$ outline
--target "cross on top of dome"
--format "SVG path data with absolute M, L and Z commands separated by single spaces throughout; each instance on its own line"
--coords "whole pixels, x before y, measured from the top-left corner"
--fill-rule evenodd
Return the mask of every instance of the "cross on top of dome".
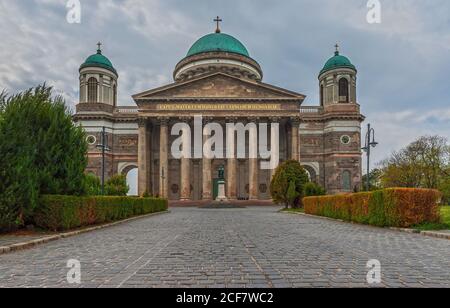
M 101 48 L 102 44 L 101 42 L 98 42 L 97 45 L 98 46 L 97 53 L 99 54 L 103 53 L 102 52 Z
M 214 22 L 218 23 L 217 24 L 216 31 L 216 33 L 221 33 L 220 26 L 220 22 L 224 22 L 223 21 L 218 15 L 214 20 Z

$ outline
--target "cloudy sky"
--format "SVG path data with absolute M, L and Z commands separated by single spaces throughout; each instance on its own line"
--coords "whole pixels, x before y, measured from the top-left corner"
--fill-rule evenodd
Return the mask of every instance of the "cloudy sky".
M 420 135 L 436 133 L 450 138 L 450 2 L 446 0 L 380 0 L 382 7 L 382 24 L 369 24 L 366 19 L 367 11 L 367 0 L 191 0 L 81 0 L 81 24 L 69 24 L 66 20 L 66 0 L 0 0 L 0 88 L 12 93 L 46 82 L 54 87 L 57 93 L 64 95 L 69 105 L 75 106 L 78 95 L 78 68 L 88 55 L 95 53 L 97 41 L 103 41 L 105 54 L 109 57 L 120 74 L 119 85 L 120 105 L 132 105 L 131 95 L 172 81 L 172 72 L 177 62 L 185 56 L 190 46 L 200 37 L 214 30 L 213 18 L 219 14 L 223 19 L 222 31 L 240 39 L 250 51 L 252 57 L 260 63 L 265 73 L 265 81 L 307 95 L 306 105 L 318 105 L 318 74 L 326 61 L 334 53 L 333 45 L 339 41 L 342 54 L 347 55 L 358 68 L 358 88 L 359 102 L 368 121 L 376 128 L 380 145 L 375 151 L 374 161 L 379 161 L 395 149 L 399 149 Z

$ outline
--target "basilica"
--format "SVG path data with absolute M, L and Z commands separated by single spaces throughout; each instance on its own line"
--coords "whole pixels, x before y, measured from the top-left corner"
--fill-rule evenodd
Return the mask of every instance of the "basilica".
M 100 176 L 104 172 L 107 178 L 116 174 L 126 174 L 134 169 L 138 169 L 138 193 L 164 197 L 170 200 L 185 201 L 214 200 L 218 193 L 219 171 L 224 169 L 227 199 L 232 200 L 270 200 L 269 186 L 274 170 L 259 168 L 265 157 L 236 156 L 210 157 L 193 155 L 179 158 L 174 156 L 171 150 L 172 143 L 179 137 L 172 134 L 172 127 L 178 123 L 189 124 L 194 132 L 194 121 L 200 117 L 203 125 L 215 123 L 226 129 L 228 123 L 267 123 L 268 127 L 276 125 L 279 129 L 278 142 L 270 141 L 269 148 L 277 152 L 280 162 L 292 159 L 297 160 L 303 165 L 312 180 L 325 188 L 329 194 L 352 192 L 361 188 L 362 167 L 361 162 L 361 124 L 364 119 L 356 96 L 357 70 L 348 58 L 340 54 L 338 45 L 334 54 L 318 71 L 318 82 L 317 89 L 320 93 L 320 101 L 314 106 L 303 106 L 306 95 L 263 82 L 263 69 L 239 40 L 221 31 L 218 24 L 215 32 L 204 36 L 193 44 L 183 59 L 174 66 L 173 83 L 157 88 L 143 91 L 132 96 L 136 107 L 123 107 L 117 100 L 118 71 L 112 63 L 103 53 L 100 44 L 96 53 L 87 58 L 79 69 L 80 97 L 73 120 L 86 131 L 89 148 L 89 160 L 87 172 Z M 245 144 L 247 153 L 258 146 L 258 139 L 248 137 Z M 211 136 L 211 132 L 200 131 L 200 148 Z

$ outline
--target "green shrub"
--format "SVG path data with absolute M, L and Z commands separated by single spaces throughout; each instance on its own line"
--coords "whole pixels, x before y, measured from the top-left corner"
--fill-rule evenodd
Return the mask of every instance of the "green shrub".
M 294 160 L 289 160 L 280 165 L 276 170 L 271 183 L 270 188 L 272 198 L 275 203 L 284 204 L 287 208 L 290 206 L 294 208 L 302 206 L 302 198 L 304 195 L 304 185 L 310 181 L 306 172 L 299 162 Z M 289 187 L 292 182 L 295 187 L 289 194 Z M 293 201 L 291 197 L 294 196 L 294 191 L 297 196 Z
M 100 196 L 102 192 L 101 191 L 101 183 L 100 178 L 95 175 L 90 173 L 85 175 L 85 192 L 87 196 Z
M 324 188 L 317 184 L 312 182 L 308 182 L 310 183 L 306 183 L 304 189 L 304 195 L 305 197 L 316 196 L 322 196 L 326 195 L 326 192 Z
M 126 196 L 129 191 L 129 186 L 127 185 L 126 176 L 124 175 L 115 175 L 110 178 L 105 184 L 105 194 L 109 196 Z
M 151 196 L 149 192 L 147 191 L 145 191 L 142 197 L 145 198 L 150 198 Z
M 426 223 L 440 223 L 439 202 L 441 195 L 438 191 L 425 189 L 393 188 L 367 193 L 362 193 L 343 195 L 304 198 L 305 209 L 305 213 L 315 215 L 340 219 L 383 227 L 387 226 L 392 227 L 409 227 Z
M 33 219 L 36 226 L 53 231 L 67 230 L 91 225 L 111 222 L 125 219 L 134 216 L 158 212 L 167 210 L 168 206 L 167 200 L 151 198 L 125 197 L 98 196 L 93 197 L 45 195 L 40 198 L 39 202 L 39 206 L 35 212 Z

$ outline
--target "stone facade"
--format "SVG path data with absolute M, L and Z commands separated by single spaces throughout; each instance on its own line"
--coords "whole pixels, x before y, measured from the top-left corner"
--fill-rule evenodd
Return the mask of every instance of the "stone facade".
M 361 185 L 361 123 L 364 119 L 356 99 L 356 69 L 337 67 L 321 73 L 319 77 L 321 96 L 320 107 L 303 107 L 304 95 L 273 86 L 262 82 L 262 71 L 257 62 L 244 56 L 222 52 L 212 52 L 185 58 L 176 66 L 173 84 L 133 95 L 137 107 L 118 107 L 109 95 L 107 101 L 88 102 L 82 98 L 90 96 L 86 93 L 82 94 L 74 120 L 83 126 L 89 136 L 89 165 L 87 171 L 100 176 L 102 161 L 101 150 L 97 147 L 101 143 L 103 126 L 106 130 L 108 150 L 105 159 L 105 173 L 107 177 L 119 173 L 125 174 L 137 167 L 139 171 L 138 184 L 139 195 L 148 194 L 166 197 L 172 200 L 212 200 L 215 196 L 219 167 L 225 166 L 226 193 L 229 200 L 270 200 L 269 186 L 273 171 L 260 169 L 262 159 L 236 158 L 186 158 L 176 159 L 171 152 L 171 145 L 179 136 L 172 136 L 171 131 L 175 123 L 186 123 L 195 131 L 194 118 L 201 116 L 204 125 L 212 122 L 222 126 L 227 133 L 226 123 L 267 123 L 269 128 L 273 123 L 279 124 L 280 132 L 278 146 L 280 161 L 291 159 L 299 160 L 309 173 L 312 179 L 332 194 L 359 190 Z M 258 146 L 258 139 L 246 138 L 247 153 Z M 203 145 L 211 136 L 202 129 Z M 82 84 L 86 80 L 85 71 L 80 71 Z M 114 78 L 109 81 L 116 85 L 118 76 L 112 74 Z M 88 70 L 90 75 L 95 74 L 95 67 Z M 215 64 L 210 63 L 214 57 L 219 59 Z

